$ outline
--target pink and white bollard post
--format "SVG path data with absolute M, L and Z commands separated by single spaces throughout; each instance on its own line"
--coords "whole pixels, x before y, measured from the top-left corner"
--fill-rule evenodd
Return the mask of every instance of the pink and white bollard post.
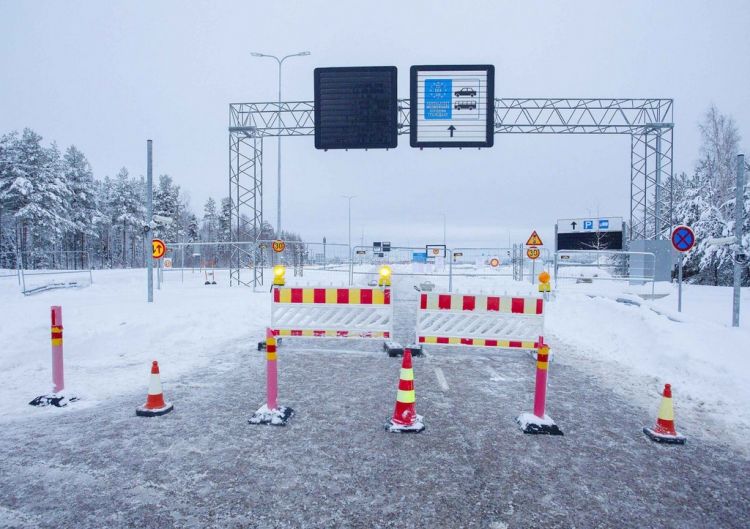
M 79 399 L 62 394 L 64 387 L 63 340 L 62 306 L 51 306 L 51 342 L 52 372 L 53 394 L 40 396 L 28 403 L 35 406 L 45 406 L 52 405 L 58 407 L 64 407 L 69 403 Z
M 289 407 L 278 406 L 277 400 L 278 396 L 277 348 L 277 338 L 269 327 L 266 332 L 266 369 L 267 403 L 255 412 L 248 422 L 251 424 L 267 424 L 280 426 L 284 426 L 293 415 L 294 411 Z
M 558 435 L 563 435 L 563 433 L 550 417 L 545 414 L 545 408 L 547 384 L 549 359 L 549 346 L 543 343 L 543 338 L 540 335 L 537 350 L 536 377 L 533 414 L 525 413 L 516 418 L 524 433 Z
M 54 394 L 64 390 L 63 348 L 63 335 L 62 312 L 61 306 L 51 306 L 51 341 L 52 363 L 52 374 L 53 388 Z

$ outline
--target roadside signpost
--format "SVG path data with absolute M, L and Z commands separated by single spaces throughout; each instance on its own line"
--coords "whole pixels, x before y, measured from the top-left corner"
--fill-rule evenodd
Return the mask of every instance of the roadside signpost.
M 492 147 L 494 139 L 494 65 L 439 65 L 437 66 L 412 66 L 410 72 L 410 108 L 410 146 L 415 147 Z
M 535 229 L 530 236 L 525 244 L 527 246 L 542 246 L 543 244 L 542 240 L 541 239 L 537 233 Z
M 398 125 L 397 68 L 393 66 L 379 66 L 377 67 L 343 67 L 315 68 L 314 73 L 314 120 L 315 148 L 320 149 L 385 149 L 397 147 Z
M 542 241 L 536 230 L 533 230 L 531 234 L 525 244 L 528 246 L 527 251 L 527 257 L 532 260 L 532 264 L 531 283 L 534 284 L 535 282 L 535 261 L 540 255 L 540 251 L 538 247 L 543 245 Z
M 558 219 L 556 225 L 556 250 L 622 250 L 624 238 L 624 223 L 622 217 L 586 217 L 578 218 Z
M 152 257 L 156 259 L 161 259 L 165 255 L 167 248 L 165 243 L 160 239 L 152 239 Z
M 680 253 L 678 269 L 678 312 L 681 312 L 682 300 L 682 285 L 683 267 L 684 253 L 688 252 L 695 244 L 695 235 L 693 231 L 690 227 L 683 225 L 679 225 L 673 229 L 671 236 L 671 241 L 674 249 Z

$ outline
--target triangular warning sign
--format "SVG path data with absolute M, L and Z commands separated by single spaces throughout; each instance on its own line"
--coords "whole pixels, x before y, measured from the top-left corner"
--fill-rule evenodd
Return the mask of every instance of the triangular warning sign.
M 541 239 L 535 230 L 534 230 L 525 244 L 529 246 L 539 246 L 543 245 L 543 243 Z

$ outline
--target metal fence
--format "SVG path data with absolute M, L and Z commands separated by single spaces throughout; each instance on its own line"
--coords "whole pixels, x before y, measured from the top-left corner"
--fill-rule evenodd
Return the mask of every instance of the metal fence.
M 25 252 L 4 252 L 0 254 L 0 278 L 8 278 L 15 277 L 23 294 L 28 295 L 57 288 L 66 288 L 90 286 L 93 282 L 91 257 L 88 251 L 47 251 L 33 250 Z
M 288 268 L 287 274 L 291 276 L 309 277 L 311 281 L 328 282 L 332 281 L 347 282 L 350 270 L 349 245 L 332 243 L 297 241 L 286 241 L 283 250 L 277 252 L 273 248 L 273 240 L 262 240 L 257 242 L 210 242 L 166 243 L 167 249 L 165 256 L 158 264 L 162 278 L 168 281 L 177 278 L 183 282 L 193 276 L 199 275 L 206 281 L 231 279 L 230 274 L 216 274 L 216 272 L 234 270 L 233 259 L 237 258 L 238 253 L 242 255 L 242 266 L 239 270 L 240 278 L 243 282 L 251 283 L 257 268 L 258 276 L 261 280 L 276 264 L 282 264 Z
M 264 277 L 270 277 L 271 268 L 279 263 L 287 266 L 287 277 L 303 277 L 311 283 L 324 284 L 368 284 L 376 281 L 379 267 L 384 264 L 391 265 L 394 276 L 409 276 L 425 283 L 434 281 L 441 290 L 453 291 L 454 278 L 489 277 L 505 277 L 511 279 L 533 281 L 535 272 L 552 263 L 552 254 L 545 248 L 536 263 L 526 257 L 524 245 L 510 247 L 462 247 L 439 249 L 430 248 L 429 256 L 426 247 L 391 246 L 388 251 L 370 246 L 353 246 L 350 253 L 347 244 L 301 241 L 286 241 L 283 250 L 274 252 L 272 239 L 257 242 L 212 242 L 166 243 L 167 253 L 159 263 L 159 280 L 172 281 L 176 279 L 182 282 L 197 278 L 208 283 L 231 281 L 237 251 L 243 255 L 242 266 L 238 271 L 241 276 L 248 278 L 247 283 L 252 284 L 252 278 L 258 277 L 262 287 Z
M 0 253 L 0 269 L 6 270 L 10 269 L 41 270 L 87 270 L 92 268 L 92 263 L 89 251 L 83 250 L 68 251 L 68 250 L 32 250 L 20 252 L 4 252 Z
M 655 275 L 655 254 L 647 252 L 637 252 L 606 250 L 562 250 L 554 253 L 554 281 L 557 288 L 575 285 L 595 284 L 601 282 L 621 282 L 636 286 L 650 285 L 652 297 L 654 293 Z

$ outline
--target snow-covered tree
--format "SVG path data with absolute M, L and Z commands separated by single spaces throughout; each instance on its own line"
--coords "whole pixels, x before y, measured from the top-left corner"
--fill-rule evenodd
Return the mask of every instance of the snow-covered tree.
M 209 242 L 216 241 L 218 232 L 218 217 L 216 203 L 213 198 L 209 197 L 204 206 L 204 210 L 202 219 L 201 236 L 204 241 Z
M 173 179 L 167 174 L 159 176 L 159 181 L 153 195 L 153 208 L 154 214 L 172 219 L 171 224 L 167 224 L 159 225 L 156 231 L 157 236 L 167 241 L 174 242 L 178 240 L 180 200 L 179 199 L 179 187 L 174 184 Z
M 675 217 L 677 222 L 691 226 L 696 234 L 697 246 L 687 254 L 685 264 L 685 275 L 700 283 L 719 284 L 730 284 L 732 275 L 732 257 L 733 249 L 729 246 L 718 246 L 707 243 L 710 238 L 733 236 L 736 180 L 736 155 L 739 151 L 740 135 L 733 118 L 721 114 L 713 105 L 706 114 L 700 126 L 702 141 L 700 156 L 693 174 L 689 177 L 683 173 L 674 181 Z
M 83 262 L 83 254 L 79 253 L 89 248 L 87 238 L 95 234 L 95 221 L 100 215 L 97 205 L 93 173 L 85 155 L 74 146 L 70 146 L 67 150 L 63 159 L 64 175 L 71 190 L 71 197 L 69 205 L 69 219 L 72 225 L 68 239 L 79 260 L 81 267 L 89 265 Z

